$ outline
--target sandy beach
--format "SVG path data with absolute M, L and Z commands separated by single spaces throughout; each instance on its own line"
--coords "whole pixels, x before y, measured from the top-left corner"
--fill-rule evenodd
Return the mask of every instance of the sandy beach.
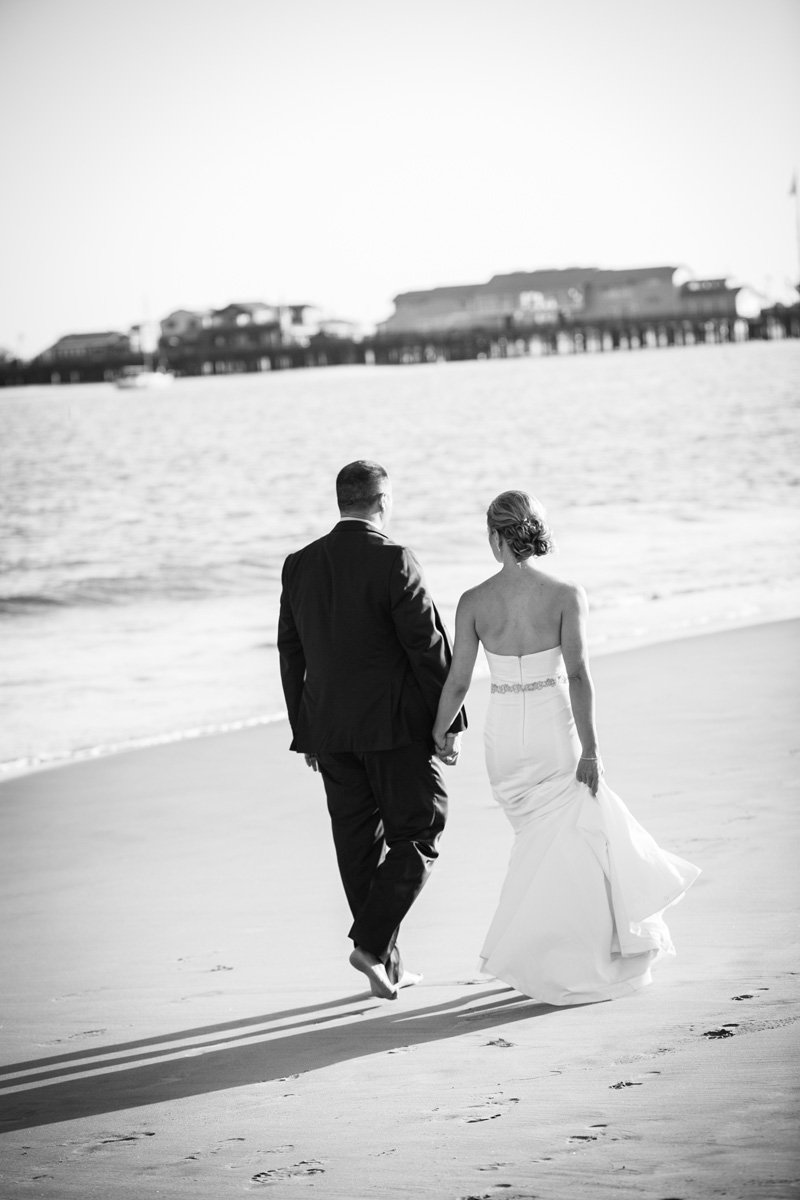
M 797 1059 L 797 798 L 799 621 L 785 621 L 615 653 L 595 660 L 599 727 L 609 783 L 662 845 L 700 865 L 704 875 L 668 917 L 678 956 L 657 967 L 654 986 L 623 1001 L 562 1009 L 540 1005 L 477 973 L 478 951 L 495 903 L 511 842 L 511 830 L 490 798 L 480 741 L 488 683 L 475 683 L 468 704 L 472 724 L 460 765 L 448 775 L 452 808 L 438 866 L 404 926 L 403 957 L 425 980 L 392 1003 L 371 998 L 347 963 L 348 915 L 335 867 L 321 783 L 288 748 L 287 726 L 281 724 L 129 753 L 16 778 L 0 786 L 0 959 L 3 969 L 0 1195 L 9 1198 L 187 1197 L 212 1200 L 259 1192 L 279 1196 L 580 1200 L 600 1198 L 784 1200 L 800 1193 L 795 1131 Z

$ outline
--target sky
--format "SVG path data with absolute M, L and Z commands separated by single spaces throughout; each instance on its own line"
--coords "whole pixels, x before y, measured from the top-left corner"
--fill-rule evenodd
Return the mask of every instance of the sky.
M 371 323 L 390 315 L 397 292 L 488 280 L 495 273 L 550 267 L 685 265 L 700 277 L 725 275 L 786 299 L 800 276 L 792 176 L 800 167 L 800 0 L 340 0 L 0 0 L 0 110 L 3 114 L 0 198 L 0 346 L 28 359 L 67 332 L 117 329 L 182 308 L 220 307 L 235 300 L 318 304 L 331 314 Z

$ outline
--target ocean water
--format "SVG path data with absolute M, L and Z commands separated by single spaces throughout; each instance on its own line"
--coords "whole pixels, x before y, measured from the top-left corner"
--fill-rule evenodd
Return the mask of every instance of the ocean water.
M 415 547 L 449 625 L 460 592 L 496 569 L 485 540 L 484 510 L 497 491 L 516 486 L 535 492 L 547 507 L 558 551 L 541 565 L 585 584 L 591 603 L 590 639 L 594 652 L 800 612 L 798 521 L 800 343 L 791 341 L 393 368 L 354 367 L 180 380 L 167 393 L 131 394 L 104 384 L 0 390 L 0 764 L 6 773 L 121 747 L 282 717 L 275 643 L 280 571 L 285 554 L 329 529 L 336 519 L 333 484 L 339 466 L 359 456 L 379 459 L 393 476 L 395 498 L 392 536 Z

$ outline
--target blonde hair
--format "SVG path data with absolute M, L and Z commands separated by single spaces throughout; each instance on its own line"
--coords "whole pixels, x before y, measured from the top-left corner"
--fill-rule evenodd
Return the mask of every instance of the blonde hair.
M 553 536 L 547 524 L 545 511 L 538 501 L 525 492 L 517 490 L 509 490 L 498 495 L 491 503 L 487 511 L 487 522 L 489 530 L 498 532 L 508 545 L 517 560 L 546 555 L 553 549 Z

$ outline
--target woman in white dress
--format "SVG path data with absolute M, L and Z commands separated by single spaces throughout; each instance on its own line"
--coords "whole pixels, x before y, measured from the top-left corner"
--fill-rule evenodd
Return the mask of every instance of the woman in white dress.
M 534 561 L 552 548 L 543 508 L 523 491 L 507 491 L 495 498 L 487 512 L 489 544 L 501 570 L 462 596 L 458 606 L 453 663 L 442 694 L 433 733 L 440 754 L 451 752 L 446 733 L 468 690 L 479 644 L 483 644 L 491 673 L 491 696 L 485 731 L 486 765 L 493 794 L 516 832 L 509 867 L 481 954 L 482 970 L 539 1001 L 561 1005 L 610 1000 L 648 985 L 652 963 L 674 950 L 661 913 L 680 898 L 700 873 L 692 864 L 660 848 L 605 783 L 595 725 L 594 692 L 586 650 L 586 599 L 583 589 L 538 570 Z

